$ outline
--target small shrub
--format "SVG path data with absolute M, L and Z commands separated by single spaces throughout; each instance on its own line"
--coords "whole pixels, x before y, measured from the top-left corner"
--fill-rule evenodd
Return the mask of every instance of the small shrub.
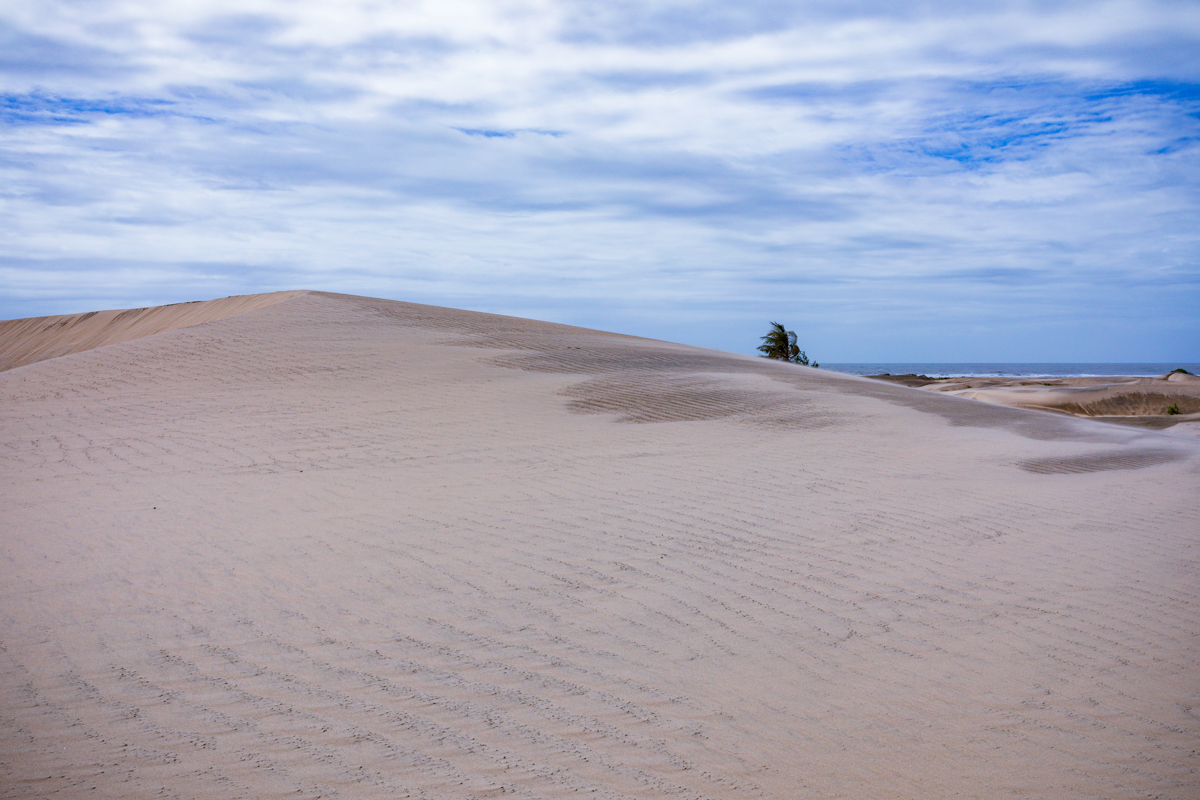
M 1167 374 L 1181 373 L 1190 375 L 1191 373 L 1187 370 L 1183 368 L 1176 368 Z
M 1169 406 L 1166 412 L 1169 415 L 1176 415 L 1181 414 L 1177 403 Z

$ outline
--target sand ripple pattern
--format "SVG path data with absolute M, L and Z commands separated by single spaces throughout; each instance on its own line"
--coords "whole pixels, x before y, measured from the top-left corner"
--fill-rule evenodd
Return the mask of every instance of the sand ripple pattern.
M 780 365 L 543 323 L 315 293 L 235 317 L 0 373 L 0 796 L 8 798 L 766 798 L 1193 798 L 1200 781 L 1200 475 L 1195 441 L 1010 410 L 968 425 L 955 398 L 932 398 Z
M 1142 450 L 1128 449 L 1118 451 L 1063 458 L 1048 458 L 1034 459 L 1021 462 L 1020 467 L 1030 472 L 1044 474 L 1072 474 L 1110 470 L 1138 469 L 1185 459 L 1185 453 L 1173 450 Z

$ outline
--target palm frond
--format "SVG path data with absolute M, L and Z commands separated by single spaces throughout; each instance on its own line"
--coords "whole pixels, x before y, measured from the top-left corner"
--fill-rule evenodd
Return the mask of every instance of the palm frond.
M 806 354 L 799 348 L 796 332 L 787 330 L 780 322 L 770 322 L 771 327 L 767 334 L 761 337 L 763 343 L 757 348 L 763 355 L 762 357 L 786 361 L 803 365 L 809 365 L 809 360 Z

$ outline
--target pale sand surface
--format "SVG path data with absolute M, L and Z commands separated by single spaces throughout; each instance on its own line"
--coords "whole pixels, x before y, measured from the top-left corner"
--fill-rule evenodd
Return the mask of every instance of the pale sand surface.
M 0 556 L 0 792 L 6 797 L 703 798 L 1196 798 L 1200 777 L 1200 442 L 1181 436 L 998 406 L 773 362 L 561 326 L 385 301 L 310 292 L 248 313 L 9 370 L 0 374 L 4 528 Z
M 111 310 L 45 317 L 0 321 L 0 371 L 177 329 L 226 318 L 299 296 L 304 292 L 293 291 L 241 296 L 148 308 Z

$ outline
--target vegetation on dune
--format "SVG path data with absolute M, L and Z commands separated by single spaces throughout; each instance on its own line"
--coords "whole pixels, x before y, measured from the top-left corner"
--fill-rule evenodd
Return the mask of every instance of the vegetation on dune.
M 1200 397 L 1187 395 L 1171 395 L 1154 392 L 1137 392 L 1077 402 L 1063 403 L 1055 402 L 1049 407 L 1078 416 L 1128 417 L 1169 416 L 1200 413 Z
M 1177 368 L 1167 374 L 1181 373 L 1186 374 L 1192 374 L 1187 370 L 1183 368 Z
M 769 358 L 807 366 L 819 367 L 819 364 L 810 362 L 805 352 L 800 349 L 797 342 L 797 336 L 795 332 L 786 330 L 782 324 L 775 322 L 770 322 L 771 328 L 765 336 L 761 337 L 763 344 L 756 348 L 763 354 L 763 358 Z

